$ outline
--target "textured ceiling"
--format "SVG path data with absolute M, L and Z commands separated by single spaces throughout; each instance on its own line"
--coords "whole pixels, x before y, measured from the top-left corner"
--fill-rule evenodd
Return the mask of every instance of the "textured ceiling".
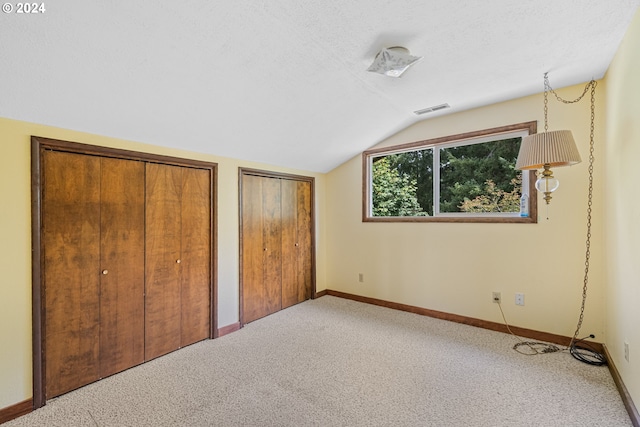
M 314 2 L 294 0 L 195 0 L 177 1 L 155 0 L 59 0 L 45 3 L 46 11 L 40 14 L 1 13 L 0 18 L 0 116 L 159 145 L 324 173 L 415 121 L 541 92 L 543 72 L 549 71 L 552 86 L 557 88 L 603 77 L 639 4 L 640 0 L 325 0 Z M 380 48 L 399 45 L 424 58 L 398 79 L 365 71 Z M 452 109 L 417 117 L 412 111 L 446 102 Z

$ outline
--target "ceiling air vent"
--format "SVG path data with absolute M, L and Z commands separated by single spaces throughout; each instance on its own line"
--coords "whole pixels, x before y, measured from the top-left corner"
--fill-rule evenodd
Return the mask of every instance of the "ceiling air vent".
M 450 108 L 450 104 L 444 103 L 446 104 L 441 104 L 439 105 L 426 108 L 419 110 L 414 111 L 414 114 L 419 115 L 430 113 L 445 109 Z

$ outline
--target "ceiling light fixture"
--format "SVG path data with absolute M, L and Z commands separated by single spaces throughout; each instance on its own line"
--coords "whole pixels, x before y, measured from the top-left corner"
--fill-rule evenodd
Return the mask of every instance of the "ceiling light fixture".
M 373 62 L 366 71 L 374 72 L 388 76 L 398 78 L 411 66 L 422 59 L 424 57 L 412 56 L 407 48 L 396 46 L 394 47 L 384 48 L 377 54 Z

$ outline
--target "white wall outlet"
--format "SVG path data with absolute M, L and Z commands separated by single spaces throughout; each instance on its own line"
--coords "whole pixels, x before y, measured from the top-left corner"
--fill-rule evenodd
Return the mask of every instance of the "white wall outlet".
M 501 303 L 501 293 L 499 292 L 494 292 L 496 291 L 492 292 L 492 302 L 497 303 Z
M 516 293 L 515 296 L 515 304 L 518 305 L 523 306 L 525 305 L 524 300 L 524 293 Z
M 624 344 L 624 357 L 627 362 L 629 362 L 629 346 L 628 342 L 625 341 Z
M 359 282 L 362 283 L 364 282 L 364 277 L 363 273 L 359 273 Z

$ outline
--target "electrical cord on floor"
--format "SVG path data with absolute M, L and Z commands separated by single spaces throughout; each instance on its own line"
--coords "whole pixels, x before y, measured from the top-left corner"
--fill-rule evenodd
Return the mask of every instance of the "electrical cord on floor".
M 500 310 L 505 325 L 509 333 L 516 338 L 519 342 L 515 344 L 512 348 L 517 352 L 524 355 L 533 355 L 551 353 L 557 352 L 562 350 L 560 348 L 552 344 L 532 341 L 523 341 L 521 338 L 511 331 L 510 327 L 507 321 L 503 310 L 500 301 L 496 301 Z M 529 348 L 531 352 L 524 351 L 519 348 L 524 346 Z
M 508 323 L 501 305 L 501 302 L 497 301 L 504 323 L 509 333 L 516 338 L 519 342 L 515 344 L 512 348 L 517 352 L 524 355 L 533 355 L 553 353 L 568 350 L 573 357 L 582 362 L 595 366 L 602 366 L 607 364 L 606 359 L 604 355 L 600 353 L 587 342 L 583 341 L 588 338 L 595 338 L 593 334 L 579 339 L 573 339 L 569 347 L 563 349 L 553 344 L 534 341 L 524 341 L 518 336 L 512 332 Z M 527 348 L 531 351 L 523 351 L 521 347 Z
M 576 359 L 584 363 L 595 366 L 602 366 L 607 364 L 606 357 L 601 353 L 596 350 L 588 343 L 582 341 L 588 338 L 595 338 L 594 334 L 589 336 L 576 340 L 570 345 L 569 350 L 571 355 Z M 577 345 L 582 342 L 582 345 Z

